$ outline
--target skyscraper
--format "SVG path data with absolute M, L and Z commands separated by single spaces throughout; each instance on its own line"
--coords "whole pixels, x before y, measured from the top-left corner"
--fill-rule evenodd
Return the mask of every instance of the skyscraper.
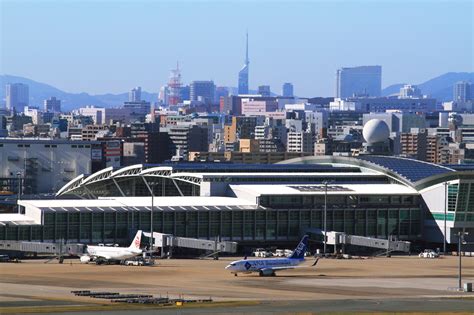
M 205 103 L 212 104 L 215 100 L 215 86 L 213 81 L 193 81 L 190 85 L 190 100 L 193 101 L 201 101 Z
M 6 84 L 6 106 L 7 110 L 11 111 L 15 110 L 17 112 L 23 112 L 25 106 L 27 106 L 29 102 L 29 90 L 28 85 L 20 83 L 14 83 L 10 84 Z
M 258 87 L 258 94 L 259 94 L 264 97 L 268 97 L 272 95 L 271 94 L 270 86 L 266 85 L 262 85 Z
M 132 89 L 131 89 L 129 93 L 129 102 L 140 102 L 141 100 L 141 87 L 136 87 Z
M 282 87 L 282 96 L 285 97 L 293 97 L 293 84 L 291 83 L 284 83 Z
M 453 100 L 459 102 L 465 102 L 470 100 L 473 98 L 472 95 L 473 91 L 472 90 L 472 85 L 470 82 L 464 81 L 459 81 L 454 84 L 453 95 Z
M 60 113 L 61 111 L 61 100 L 57 99 L 55 98 L 57 97 L 50 97 L 49 99 L 45 100 L 44 101 L 44 111 L 47 112 Z
M 337 88 L 336 93 L 336 98 L 346 98 L 354 96 L 362 96 L 379 97 L 381 94 L 381 86 L 382 66 L 360 66 L 359 67 L 343 68 L 337 70 L 337 80 L 336 84 Z
M 246 35 L 246 57 L 244 65 L 240 71 L 239 70 L 238 83 L 238 94 L 248 94 L 249 92 L 249 66 L 248 45 L 248 32 Z

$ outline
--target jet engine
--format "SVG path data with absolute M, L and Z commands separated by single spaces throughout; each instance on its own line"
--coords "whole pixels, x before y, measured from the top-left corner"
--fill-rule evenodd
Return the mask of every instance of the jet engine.
M 91 261 L 91 257 L 86 255 L 80 257 L 80 262 L 83 263 L 87 264 L 88 263 Z

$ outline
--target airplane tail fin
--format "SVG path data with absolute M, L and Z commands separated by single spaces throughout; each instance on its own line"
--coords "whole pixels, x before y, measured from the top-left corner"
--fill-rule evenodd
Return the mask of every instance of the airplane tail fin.
M 291 256 L 288 258 L 295 259 L 300 259 L 304 258 L 304 255 L 306 251 L 308 243 L 309 236 L 308 235 L 304 235 L 300 242 L 293 252 Z
M 140 247 L 141 242 L 142 230 L 138 230 L 137 233 L 134 238 L 130 246 L 130 248 L 132 248 L 139 249 Z

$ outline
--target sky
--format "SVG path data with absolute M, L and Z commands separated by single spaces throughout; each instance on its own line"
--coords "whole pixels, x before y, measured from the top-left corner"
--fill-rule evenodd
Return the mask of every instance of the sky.
M 0 73 L 21 76 L 51 85 L 68 92 L 86 92 L 92 94 L 123 93 L 138 85 L 148 92 L 157 92 L 168 80 L 170 71 L 179 60 L 184 84 L 196 80 L 213 80 L 219 86 L 237 86 L 237 74 L 243 64 L 245 55 L 245 31 L 249 31 L 250 89 L 256 89 L 258 85 L 270 85 L 273 92 L 280 93 L 283 82 L 293 82 L 297 96 L 333 96 L 335 89 L 335 71 L 341 67 L 364 65 L 383 65 L 382 87 L 397 83 L 420 83 L 447 72 L 474 72 L 474 38 L 474 1 L 466 0 L 364 1 L 360 0 L 332 1 L 183 1 L 122 0 L 82 1 L 62 0 L 51 1 L 35 0 L 0 0 Z

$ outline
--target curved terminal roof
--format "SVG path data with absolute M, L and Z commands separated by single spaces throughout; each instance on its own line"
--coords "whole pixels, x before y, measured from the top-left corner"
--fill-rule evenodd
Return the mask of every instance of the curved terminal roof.
M 463 176 L 464 172 L 460 172 L 453 168 L 408 158 L 391 156 L 369 155 L 361 155 L 357 157 L 329 156 L 313 156 L 297 158 L 285 161 L 279 162 L 279 164 L 294 163 L 312 164 L 327 163 L 358 166 L 367 169 L 384 174 L 402 183 L 416 188 L 420 188 L 428 183 L 432 184 L 456 177 Z
M 168 163 L 156 165 L 148 164 L 140 164 L 128 166 L 118 169 L 114 169 L 109 167 L 87 176 L 82 175 L 77 177 L 65 185 L 58 191 L 57 196 L 71 192 L 77 189 L 100 181 L 111 180 L 119 178 L 144 176 L 149 177 L 162 177 L 198 185 L 200 184 L 203 178 L 202 174 L 220 174 L 255 173 L 259 174 L 264 173 L 268 173 L 289 174 L 293 173 L 297 174 L 306 173 L 351 173 L 356 174 L 361 172 L 359 168 L 347 166 L 338 166 L 318 164 L 302 164 L 286 165 L 284 168 L 278 165 L 266 164 L 243 164 L 221 163 L 213 162 L 215 163 Z
M 408 158 L 395 157 L 389 156 L 383 156 L 361 155 L 356 158 L 377 165 L 393 172 L 413 183 L 427 178 L 433 176 L 452 172 L 456 171 L 451 168 L 439 165 Z
M 116 170 L 110 167 L 97 172 L 88 176 L 78 176 L 58 191 L 57 196 L 62 195 L 96 182 L 125 177 L 137 177 L 142 176 L 167 178 L 174 181 L 179 181 L 199 185 L 205 176 L 232 176 L 229 174 L 245 174 L 249 176 L 253 174 L 271 177 L 273 173 L 290 177 L 294 175 L 295 177 L 303 174 L 338 175 L 350 177 L 361 174 L 377 174 L 386 176 L 396 181 L 412 187 L 420 187 L 443 181 L 447 178 L 451 178 L 459 176 L 472 176 L 471 168 L 467 169 L 439 165 L 407 158 L 388 156 L 363 155 L 356 157 L 324 156 L 312 156 L 292 159 L 274 164 L 242 164 L 220 163 L 172 163 L 157 165 L 144 165 L 140 164 L 129 166 Z

